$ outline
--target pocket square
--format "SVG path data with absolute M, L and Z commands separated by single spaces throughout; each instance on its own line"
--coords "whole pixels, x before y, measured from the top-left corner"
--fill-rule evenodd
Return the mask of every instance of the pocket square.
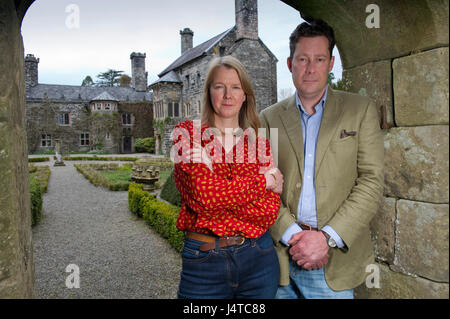
M 357 132 L 355 131 L 349 131 L 349 132 L 344 129 L 345 130 L 342 130 L 340 134 L 340 138 L 342 139 L 349 136 L 355 136 Z

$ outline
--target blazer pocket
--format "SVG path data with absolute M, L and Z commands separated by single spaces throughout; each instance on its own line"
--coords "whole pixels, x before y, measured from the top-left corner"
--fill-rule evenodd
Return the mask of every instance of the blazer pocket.
M 342 138 L 339 138 L 337 139 L 332 141 L 333 144 L 338 144 L 346 142 L 350 140 L 356 140 L 356 137 L 354 136 L 347 136 L 341 139 Z

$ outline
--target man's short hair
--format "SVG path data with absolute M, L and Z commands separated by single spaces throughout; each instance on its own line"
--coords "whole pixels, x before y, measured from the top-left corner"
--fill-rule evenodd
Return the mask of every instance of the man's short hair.
M 324 36 L 329 40 L 329 45 L 330 59 L 332 56 L 332 54 L 335 43 L 334 31 L 326 22 L 320 19 L 308 19 L 308 22 L 304 22 L 298 25 L 292 33 L 289 38 L 290 42 L 290 57 L 292 60 L 296 47 L 297 43 L 301 37 L 309 37 Z

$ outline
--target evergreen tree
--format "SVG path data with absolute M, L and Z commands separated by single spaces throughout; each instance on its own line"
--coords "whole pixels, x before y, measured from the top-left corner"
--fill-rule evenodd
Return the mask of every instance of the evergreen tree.
M 122 75 L 123 71 L 119 71 L 111 69 L 108 70 L 108 71 L 98 74 L 97 77 L 100 80 L 96 82 L 96 86 L 106 86 L 110 87 L 119 85 L 119 80 Z
M 94 86 L 95 84 L 91 77 L 92 76 L 87 75 L 89 76 L 86 76 L 84 80 L 82 82 L 81 86 Z

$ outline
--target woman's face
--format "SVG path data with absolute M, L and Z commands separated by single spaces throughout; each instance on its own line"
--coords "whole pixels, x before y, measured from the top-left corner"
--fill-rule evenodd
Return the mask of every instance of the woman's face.
M 215 114 L 216 119 L 233 119 L 237 121 L 239 120 L 239 112 L 243 103 L 247 99 L 243 89 L 237 72 L 235 69 L 221 66 L 214 71 L 213 80 L 209 88 L 210 92 L 211 101 Z

